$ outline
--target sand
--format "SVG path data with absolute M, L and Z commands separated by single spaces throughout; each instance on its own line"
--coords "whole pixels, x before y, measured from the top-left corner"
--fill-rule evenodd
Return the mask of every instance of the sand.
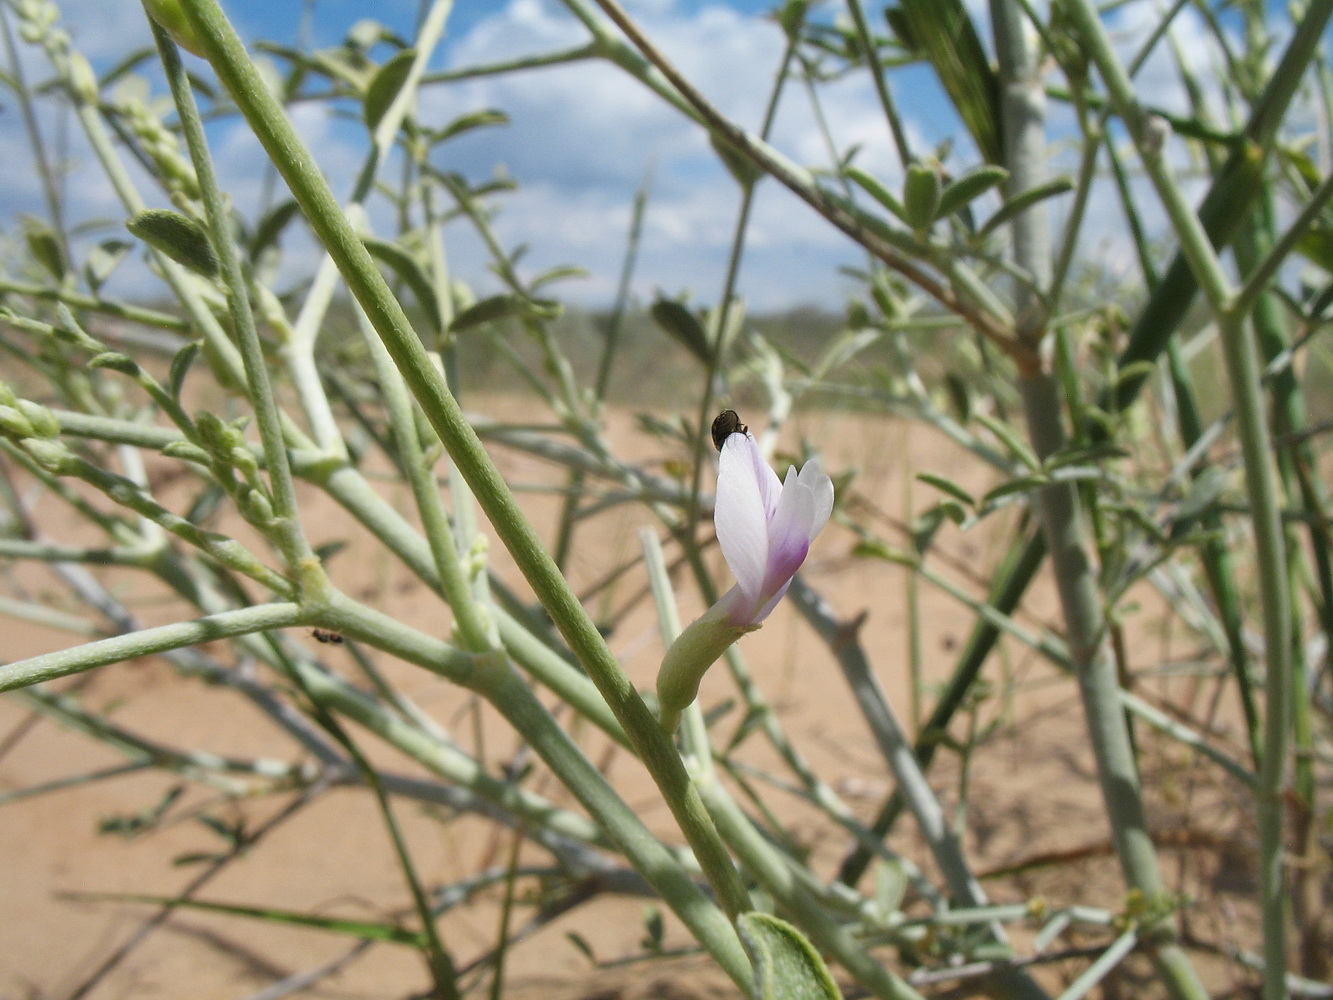
M 290 791 L 237 797 L 160 770 L 141 770 L 0 803 L 0 998 L 240 998 L 343 957 L 341 968 L 295 996 L 365 998 L 413 995 L 427 986 L 421 959 L 408 948 L 379 943 L 349 955 L 355 940 L 318 930 L 186 909 L 169 913 L 121 894 L 171 898 L 202 877 L 197 899 L 413 925 L 408 895 L 371 796 L 361 788 L 330 789 L 299 808 Z M 1050 664 L 1011 640 L 987 667 L 990 696 L 950 731 L 957 741 L 979 741 L 967 760 L 942 752 L 930 776 L 977 873 L 1007 872 L 983 883 L 991 899 L 1122 908 L 1125 894 L 1112 856 L 1074 685 Z M 1171 888 L 1201 901 L 1186 913 L 1189 932 L 1213 944 L 1255 946 L 1253 833 L 1244 800 L 1209 765 L 1140 726 L 1153 825 L 1164 841 L 1162 864 Z M 504 996 L 519 998 L 687 998 L 735 995 L 708 961 L 697 957 L 616 965 L 641 953 L 649 899 L 602 896 L 520 939 L 508 956 Z M 792 609 L 784 607 L 740 649 L 789 736 L 819 775 L 865 820 L 872 816 L 894 784 L 831 658 Z M 169 747 L 297 764 L 300 750 L 238 694 L 180 675 L 162 659 L 150 657 L 52 684 L 136 734 Z M 981 491 L 995 474 L 929 430 L 889 419 L 827 414 L 802 418 L 783 439 L 792 448 L 802 436 L 826 449 L 834 474 L 855 469 L 859 517 L 896 545 L 905 502 L 919 512 L 939 494 L 909 477 L 925 469 Z M 845 620 L 866 613 L 859 637 L 899 716 L 911 726 L 905 569 L 883 560 L 852 558 L 854 535 L 836 524 L 820 538 L 804 573 Z M 308 488 L 304 508 L 314 542 L 347 541 L 329 565 L 344 591 L 433 635 L 448 636 L 448 611 L 331 502 Z M 127 759 L 100 742 L 35 715 L 17 701 L 0 699 L 0 796 L 121 765 Z M 393 802 L 419 872 L 428 884 L 452 883 L 509 860 L 513 836 L 491 824 L 400 798 Z M 441 679 L 374 653 L 384 675 L 495 770 L 518 752 L 518 739 L 493 714 Z M 632 573 L 615 589 L 589 600 L 595 617 L 615 623 L 608 640 L 636 685 L 650 689 L 662 648 L 640 573 Z M 634 553 L 638 526 L 654 522 L 642 509 L 621 507 L 580 526 L 569 571 L 576 588 L 586 588 Z M 930 565 L 974 594 L 1014 523 L 1016 509 L 967 532 L 943 528 Z M 970 612 L 938 589 L 923 584 L 920 599 L 927 707 L 970 628 Z M 759 782 L 765 798 L 822 877 L 833 877 L 850 838 L 808 804 Z M 673 844 L 681 840 L 667 811 L 635 761 L 585 727 L 578 735 L 586 751 L 650 826 Z M 1188 635 L 1163 628 L 1161 603 L 1146 592 L 1124 625 L 1130 670 L 1144 673 L 1192 654 Z M 460 968 L 486 954 L 497 938 L 504 887 L 492 885 L 446 916 L 440 932 Z M 560 498 L 528 488 L 562 482 L 563 472 L 498 446 L 494 451 L 543 537 L 551 537 Z M 1212 682 L 1142 676 L 1135 689 L 1159 702 L 1202 714 Z M 147 622 L 170 621 L 183 614 L 123 571 L 97 571 Z M 72 645 L 68 633 L 7 621 L 6 660 Z M 630 413 L 616 412 L 611 423 L 618 453 L 667 457 L 662 445 L 635 431 Z M 358 676 L 351 651 L 294 629 L 291 638 L 347 677 Z M 424 772 L 362 730 L 348 727 L 360 746 L 388 771 L 424 778 Z M 1106 996 L 1157 996 L 1137 959 L 1107 989 Z M 1024 606 L 1023 624 L 1056 626 L 1049 588 L 1043 579 Z M 100 825 L 150 812 L 177 788 L 160 821 L 139 833 L 98 832 Z M 902 820 L 888 843 L 934 873 L 908 818 Z M 721 665 L 706 679 L 700 701 L 713 710 L 736 694 Z M 579 808 L 538 763 L 524 783 L 568 809 Z M 1087 966 L 1077 957 L 1043 966 L 1039 977 L 1056 989 Z M 1204 955 L 1200 964 L 1214 989 L 1245 981 L 1232 967 Z M 738 756 L 756 770 L 774 767 L 775 754 L 754 736 Z M 536 880 L 521 880 L 513 927 L 532 917 Z M 15 578 L 38 593 L 55 586 L 43 569 L 20 565 Z M 483 409 L 502 418 L 525 413 L 523 401 L 496 398 Z M 1225 703 L 1217 722 L 1220 742 L 1235 745 L 1234 718 Z M 669 951 L 689 942 L 670 918 L 663 941 Z M 44 526 L 53 538 L 80 539 L 59 517 Z M 500 575 L 514 581 L 512 565 L 496 544 L 491 551 Z M 258 840 L 233 856 L 225 830 Z M 520 855 L 527 864 L 548 864 L 549 854 L 528 846 Z M 680 578 L 684 616 L 702 610 Z M 734 706 L 715 731 L 729 736 L 740 719 Z M 882 953 L 895 972 L 912 972 L 899 955 Z M 570 937 L 577 935 L 605 967 L 596 966 Z M 404 491 L 379 485 L 404 510 Z

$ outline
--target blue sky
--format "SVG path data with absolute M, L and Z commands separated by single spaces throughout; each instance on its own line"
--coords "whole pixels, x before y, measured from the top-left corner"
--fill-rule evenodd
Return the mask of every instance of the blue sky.
M 589 276 L 560 285 L 559 296 L 596 305 L 610 300 L 619 271 L 635 192 L 651 178 L 651 191 L 635 291 L 641 302 L 660 292 L 714 302 L 720 290 L 739 195 L 698 129 L 622 72 L 603 63 L 581 64 L 435 86 L 422 96 L 420 119 L 436 126 L 475 109 L 498 108 L 511 116 L 509 126 L 478 132 L 439 147 L 435 164 L 477 182 L 502 171 L 518 181 L 519 189 L 501 200 L 495 227 L 507 247 L 528 246 L 523 266 L 530 274 L 559 264 L 584 267 Z M 769 0 L 630 0 L 625 6 L 710 98 L 744 127 L 757 128 L 783 42 L 777 27 L 766 18 Z M 839 270 L 863 262 L 855 247 L 772 181 L 760 186 L 740 288 L 754 309 L 775 309 L 810 303 L 838 309 L 853 287 Z M 477 65 L 526 53 L 553 51 L 587 41 L 586 30 L 555 0 L 456 0 L 435 68 Z M 826 87 L 822 112 L 840 150 L 858 147 L 857 163 L 896 188 L 902 175 L 868 79 L 862 73 Z M 149 40 L 138 0 L 63 0 L 64 24 L 97 67 L 104 68 Z M 358 125 L 330 117 L 326 108 L 307 103 L 293 114 L 337 194 L 348 192 L 366 145 Z M 315 46 L 336 45 L 355 22 L 369 17 L 410 38 L 418 0 L 314 0 L 311 27 Z M 240 122 L 213 125 L 211 134 L 223 179 L 242 213 L 252 216 L 263 192 L 263 156 Z M 917 148 L 927 148 L 954 134 L 954 123 L 925 71 L 911 68 L 895 72 L 890 80 Z M 299 0 L 221 0 L 245 39 L 296 42 L 307 5 Z M 797 163 L 818 168 L 829 156 L 802 86 L 788 85 L 773 142 Z M 480 247 L 461 224 L 446 230 L 451 267 L 481 295 L 495 288 Z M 85 168 L 67 181 L 72 213 L 83 218 L 116 215 L 118 208 L 106 183 Z M 0 191 L 0 224 L 9 230 L 18 211 L 40 212 L 39 188 L 30 175 Z M 288 240 L 288 282 L 313 265 L 316 250 L 305 241 Z M 24 148 L 15 107 L 9 102 L 0 112 L 0 141 L 13 150 Z M 975 162 L 969 141 L 959 133 L 950 166 L 962 170 Z M 389 230 L 387 207 L 372 208 L 372 222 L 382 233 Z M 31 80 L 46 72 L 35 55 L 23 58 Z M 86 165 L 86 155 L 72 139 L 71 158 Z M 150 204 L 166 204 L 159 192 L 144 190 Z M 120 283 L 133 286 L 132 268 Z M 817 9 L 826 18 L 838 5 Z M 62 127 L 48 114 L 47 128 Z

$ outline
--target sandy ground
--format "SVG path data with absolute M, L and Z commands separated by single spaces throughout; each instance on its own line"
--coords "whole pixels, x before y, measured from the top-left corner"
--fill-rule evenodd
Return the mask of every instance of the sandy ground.
M 260 828 L 293 801 L 286 794 L 237 799 L 159 772 L 144 771 L 0 803 L 0 999 L 68 998 L 90 983 L 97 1000 L 189 996 L 203 1000 L 251 997 L 273 982 L 345 956 L 353 942 L 324 932 L 195 911 L 172 913 L 100 977 L 97 971 L 148 925 L 158 910 L 115 895 L 172 896 L 192 883 L 227 844 L 208 823 Z M 1011 642 L 989 667 L 992 697 L 974 715 L 984 741 L 963 767 L 957 754 L 943 753 L 930 776 L 947 810 L 955 810 L 966 782 L 965 846 L 978 873 L 1017 869 L 984 882 L 992 899 L 1121 908 L 1124 896 L 1108 840 L 1073 685 L 1048 664 Z M 402 879 L 370 797 L 360 789 L 328 792 L 279 823 L 208 882 L 199 898 L 362 919 L 410 918 Z M 1252 829 L 1242 804 L 1208 766 L 1141 729 L 1155 829 L 1167 840 L 1162 862 L 1172 888 L 1206 902 L 1187 911 L 1189 930 L 1212 943 L 1253 945 Z M 863 818 L 871 817 L 893 784 L 832 661 L 790 608 L 741 643 L 743 654 L 796 746 Z M 716 972 L 698 958 L 596 968 L 568 937 L 578 933 L 604 964 L 639 953 L 647 901 L 604 897 L 540 929 L 511 951 L 504 995 L 517 998 L 687 998 L 734 995 Z M 148 660 L 103 669 L 78 680 L 84 704 L 110 713 L 119 724 L 168 746 L 294 762 L 294 745 L 235 694 L 179 677 L 162 661 Z M 908 487 L 911 473 L 927 469 L 983 490 L 989 473 L 935 435 L 891 420 L 829 415 L 804 419 L 788 436 L 820 442 L 835 473 L 856 468 L 855 491 L 884 514 L 875 529 L 897 542 L 889 520 L 935 499 L 929 486 Z M 903 720 L 910 720 L 904 570 L 886 562 L 850 558 L 853 535 L 835 526 L 820 539 L 806 573 L 846 619 L 867 612 L 860 638 Z M 315 543 L 345 538 L 349 545 L 330 562 L 337 583 L 349 593 L 433 634 L 447 635 L 447 612 L 323 496 L 304 507 Z M 35 717 L 20 703 L 0 699 L 0 795 L 119 765 L 124 759 L 85 735 Z M 507 860 L 512 838 L 479 820 L 450 818 L 409 801 L 396 806 L 423 879 L 446 884 Z M 514 735 L 444 681 L 379 656 L 375 664 L 433 717 L 496 768 L 518 750 Z M 419 958 L 408 950 L 383 943 L 367 949 L 303 995 L 354 998 L 408 996 L 426 984 Z M 650 688 L 662 648 L 649 602 L 636 599 L 642 580 L 636 575 L 590 606 L 602 619 L 625 608 L 609 640 L 636 684 Z M 620 508 L 581 528 L 570 575 L 584 588 L 633 552 L 644 512 Z M 921 590 L 922 644 L 930 682 L 945 677 L 971 623 L 966 609 L 934 588 Z M 832 876 L 849 838 L 792 795 L 764 791 L 822 875 Z M 444 939 L 461 966 L 483 955 L 497 938 L 501 892 L 492 888 L 442 921 Z M 585 734 L 585 749 L 654 829 L 677 841 L 669 815 L 633 760 Z M 993 530 L 942 531 L 937 569 L 969 587 L 998 554 L 1004 521 Z M 1188 654 L 1187 637 L 1161 629 L 1149 601 L 1125 625 L 1130 668 L 1139 671 Z M 5 660 L 71 644 L 66 634 L 7 621 Z M 1202 712 L 1212 689 L 1186 678 L 1141 682 L 1142 693 Z M 176 785 L 184 789 L 155 828 L 139 836 L 98 831 L 100 823 L 150 810 Z M 511 482 L 521 489 L 558 480 L 550 465 L 498 451 Z M 559 500 L 549 494 L 523 492 L 524 506 L 548 538 Z M 1133 963 L 1103 996 L 1157 996 L 1138 977 L 1147 967 Z M 372 757 L 395 772 L 421 773 L 363 732 L 352 730 Z M 340 672 L 355 674 L 350 651 L 297 638 Z M 713 708 L 735 691 L 722 667 L 704 685 L 702 701 Z M 617 445 L 629 454 L 657 449 L 617 415 Z M 1213 988 L 1225 993 L 1242 980 L 1227 967 L 1204 957 L 1202 964 Z M 905 820 L 890 844 L 932 869 Z M 1072 958 L 1041 970 L 1052 987 L 1068 982 L 1086 963 Z M 1049 620 L 1051 599 L 1042 585 L 1026 604 L 1029 626 Z M 538 768 L 528 784 L 570 809 L 577 806 Z M 173 610 L 148 596 L 135 609 L 151 621 L 172 620 Z M 774 755 L 753 738 L 740 755 L 757 768 L 772 764 Z M 125 574 L 106 574 L 124 597 L 132 597 Z M 24 583 L 40 589 L 41 573 L 24 566 Z M 686 940 L 668 921 L 667 947 Z M 510 417 L 521 411 L 512 401 L 491 408 Z M 969 720 L 958 720 L 952 735 L 966 740 Z M 496 551 L 495 564 L 512 579 L 506 555 Z M 737 724 L 734 712 L 718 725 L 728 734 Z M 533 911 L 521 905 L 516 927 Z

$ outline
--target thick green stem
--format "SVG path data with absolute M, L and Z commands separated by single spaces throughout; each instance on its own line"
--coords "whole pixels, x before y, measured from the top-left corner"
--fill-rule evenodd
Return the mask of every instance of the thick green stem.
M 1166 896 L 1146 819 L 1134 751 L 1121 701 L 1115 662 L 1109 645 L 1089 533 L 1077 488 L 1071 484 L 1055 484 L 1037 491 L 1035 500 L 1050 556 L 1065 625 L 1071 663 L 1077 679 L 1107 814 L 1125 881 L 1159 906 Z M 1022 13 L 1012 0 L 991 0 L 1002 92 L 1006 167 L 1013 192 L 1043 184 L 1046 174 L 1044 98 L 1035 48 L 1026 42 Z M 1048 372 L 1023 372 L 1019 378 L 1030 438 L 1038 455 L 1045 459 L 1064 446 L 1063 409 L 1058 380 Z M 1051 281 L 1046 213 L 1040 204 L 1021 213 L 1012 224 L 1012 251 L 1016 262 L 1044 289 Z M 1207 996 L 1176 943 L 1174 925 L 1165 919 L 1152 929 L 1153 953 L 1168 988 L 1179 1000 Z M 1020 336 L 1035 350 L 1046 333 L 1045 308 L 1028 286 L 1015 283 Z M 1198 226 L 1199 238 L 1208 256 L 1201 250 L 1199 268 L 1213 258 L 1210 244 Z

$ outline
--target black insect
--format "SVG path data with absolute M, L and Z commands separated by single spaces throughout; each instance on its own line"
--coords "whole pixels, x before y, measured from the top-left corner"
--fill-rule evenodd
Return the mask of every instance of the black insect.
M 742 423 L 738 414 L 733 409 L 725 409 L 714 420 L 711 427 L 712 439 L 716 448 L 720 452 L 727 438 L 734 433 L 748 434 L 748 426 Z
M 311 632 L 312 637 L 322 644 L 331 644 L 340 645 L 345 642 L 345 638 L 340 634 L 318 628 L 314 628 Z

